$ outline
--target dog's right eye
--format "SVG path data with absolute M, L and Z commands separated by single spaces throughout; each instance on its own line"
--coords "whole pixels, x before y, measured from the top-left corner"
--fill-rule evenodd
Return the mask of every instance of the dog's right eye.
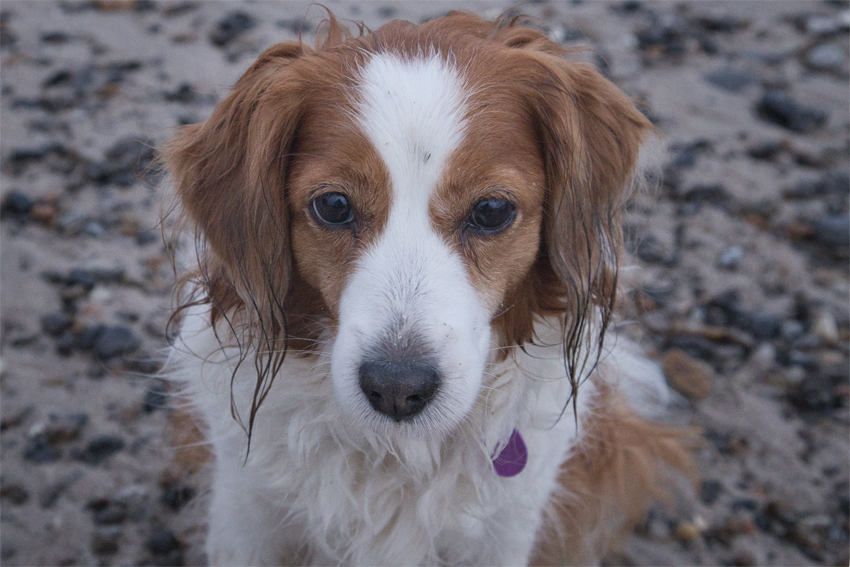
M 349 224 L 353 221 L 354 215 L 353 209 L 346 195 L 338 192 L 331 192 L 319 195 L 312 200 L 312 209 L 313 215 L 318 222 L 332 227 L 339 228 Z
M 494 234 L 500 232 L 508 227 L 514 220 L 516 216 L 516 207 L 512 202 L 505 198 L 488 198 L 480 201 L 473 206 L 469 220 L 469 225 L 473 227 L 478 231 L 485 234 Z

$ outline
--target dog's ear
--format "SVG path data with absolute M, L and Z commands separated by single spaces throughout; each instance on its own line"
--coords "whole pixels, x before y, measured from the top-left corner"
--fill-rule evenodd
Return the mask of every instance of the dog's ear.
M 613 311 L 617 285 L 617 265 L 622 246 L 621 213 L 630 191 L 642 144 L 653 130 L 653 126 L 628 97 L 590 66 L 566 60 L 560 47 L 537 34 L 509 28 L 503 40 L 525 58 L 531 76 L 525 79 L 531 85 L 529 111 L 541 148 L 547 182 L 542 240 L 544 249 L 538 262 L 538 269 L 548 272 L 541 280 L 557 281 L 564 301 L 566 345 L 579 351 L 582 343 L 595 336 L 600 343 Z M 587 336 L 584 331 L 600 322 L 597 332 Z
M 628 97 L 591 67 L 570 62 L 550 54 L 534 53 L 542 67 L 537 129 L 542 141 L 547 184 L 544 237 L 551 266 L 562 281 L 568 284 L 568 293 L 586 294 L 594 304 L 604 306 L 611 304 L 615 293 L 617 262 L 622 243 L 620 216 L 631 186 L 642 142 L 654 127 Z
M 204 123 L 183 127 L 179 134 L 165 147 L 164 158 L 173 180 L 177 195 L 189 220 L 195 227 L 199 242 L 209 250 L 202 255 L 202 271 L 212 300 L 216 302 L 217 287 L 235 290 L 244 305 L 257 307 L 261 318 L 281 305 L 287 290 L 292 263 L 290 249 L 286 202 L 286 169 L 300 116 L 303 94 L 292 63 L 308 49 L 297 42 L 279 44 L 266 50 L 239 80 L 230 94 Z

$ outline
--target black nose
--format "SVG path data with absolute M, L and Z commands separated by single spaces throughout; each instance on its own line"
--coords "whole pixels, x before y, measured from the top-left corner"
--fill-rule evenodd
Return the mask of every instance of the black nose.
M 398 422 L 412 418 L 423 410 L 436 393 L 440 383 L 439 373 L 435 365 L 419 361 L 403 362 L 381 360 L 362 362 L 359 371 L 360 387 L 375 410 L 388 416 Z

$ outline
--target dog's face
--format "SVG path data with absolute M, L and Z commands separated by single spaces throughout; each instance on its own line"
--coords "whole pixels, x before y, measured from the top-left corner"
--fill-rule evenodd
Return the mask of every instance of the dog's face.
M 170 146 L 169 160 L 184 206 L 212 249 L 206 270 L 212 302 L 256 312 L 255 324 L 276 329 L 276 339 L 329 337 L 330 375 L 342 410 L 370 427 L 447 433 L 468 415 L 480 392 L 489 362 L 531 339 L 534 317 L 562 316 L 568 335 L 581 328 L 593 308 L 609 313 L 613 299 L 618 245 L 617 211 L 648 123 L 625 96 L 591 69 L 561 60 L 559 49 L 531 29 L 498 29 L 471 16 L 453 15 L 419 27 L 395 21 L 367 37 L 310 51 L 299 44 L 280 44 L 264 53 L 204 125 L 189 128 Z
M 332 350 L 331 376 L 343 407 L 369 420 L 422 421 L 448 428 L 468 412 L 477 395 L 491 347 L 491 320 L 506 307 L 502 300 L 534 262 L 539 245 L 545 185 L 541 158 L 534 144 L 530 124 L 511 108 L 489 108 L 473 98 L 473 88 L 454 66 L 438 55 L 406 58 L 391 54 L 372 56 L 360 66 L 349 93 L 323 107 L 337 112 L 323 113 L 301 132 L 289 187 L 293 249 L 297 267 L 307 283 L 320 291 L 337 325 Z M 487 127 L 495 115 L 500 127 Z

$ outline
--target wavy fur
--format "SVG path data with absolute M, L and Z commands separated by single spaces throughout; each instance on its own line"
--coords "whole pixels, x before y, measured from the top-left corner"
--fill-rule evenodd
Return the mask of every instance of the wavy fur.
M 669 469 L 692 473 L 687 454 L 690 435 L 640 418 L 622 401 L 643 399 L 647 387 L 663 392 L 663 379 L 655 366 L 632 356 L 625 342 L 606 347 L 605 337 L 613 319 L 621 244 L 620 213 L 635 181 L 641 147 L 652 135 L 652 127 L 627 97 L 590 67 L 563 59 L 566 51 L 517 20 L 487 22 L 469 14 L 453 13 L 420 26 L 398 21 L 353 37 L 330 15 L 315 50 L 298 42 L 278 44 L 263 53 L 204 124 L 185 127 L 163 152 L 184 217 L 177 225 L 194 235 L 194 254 L 178 288 L 179 305 L 173 320 L 180 328 L 166 372 L 181 384 L 215 457 L 208 551 L 212 564 L 522 564 L 596 561 L 613 535 L 641 515 L 650 497 L 662 496 L 661 480 Z M 394 421 L 362 397 L 362 360 L 380 355 L 427 361 L 440 378 L 439 392 L 420 415 Z M 470 210 L 477 201 L 507 198 L 518 213 L 504 232 L 481 233 L 469 228 Z M 330 191 L 345 195 L 358 213 L 345 228 L 323 226 L 311 209 L 314 197 Z M 521 431 L 529 451 L 527 467 L 513 479 L 497 476 L 491 461 L 514 430 Z

